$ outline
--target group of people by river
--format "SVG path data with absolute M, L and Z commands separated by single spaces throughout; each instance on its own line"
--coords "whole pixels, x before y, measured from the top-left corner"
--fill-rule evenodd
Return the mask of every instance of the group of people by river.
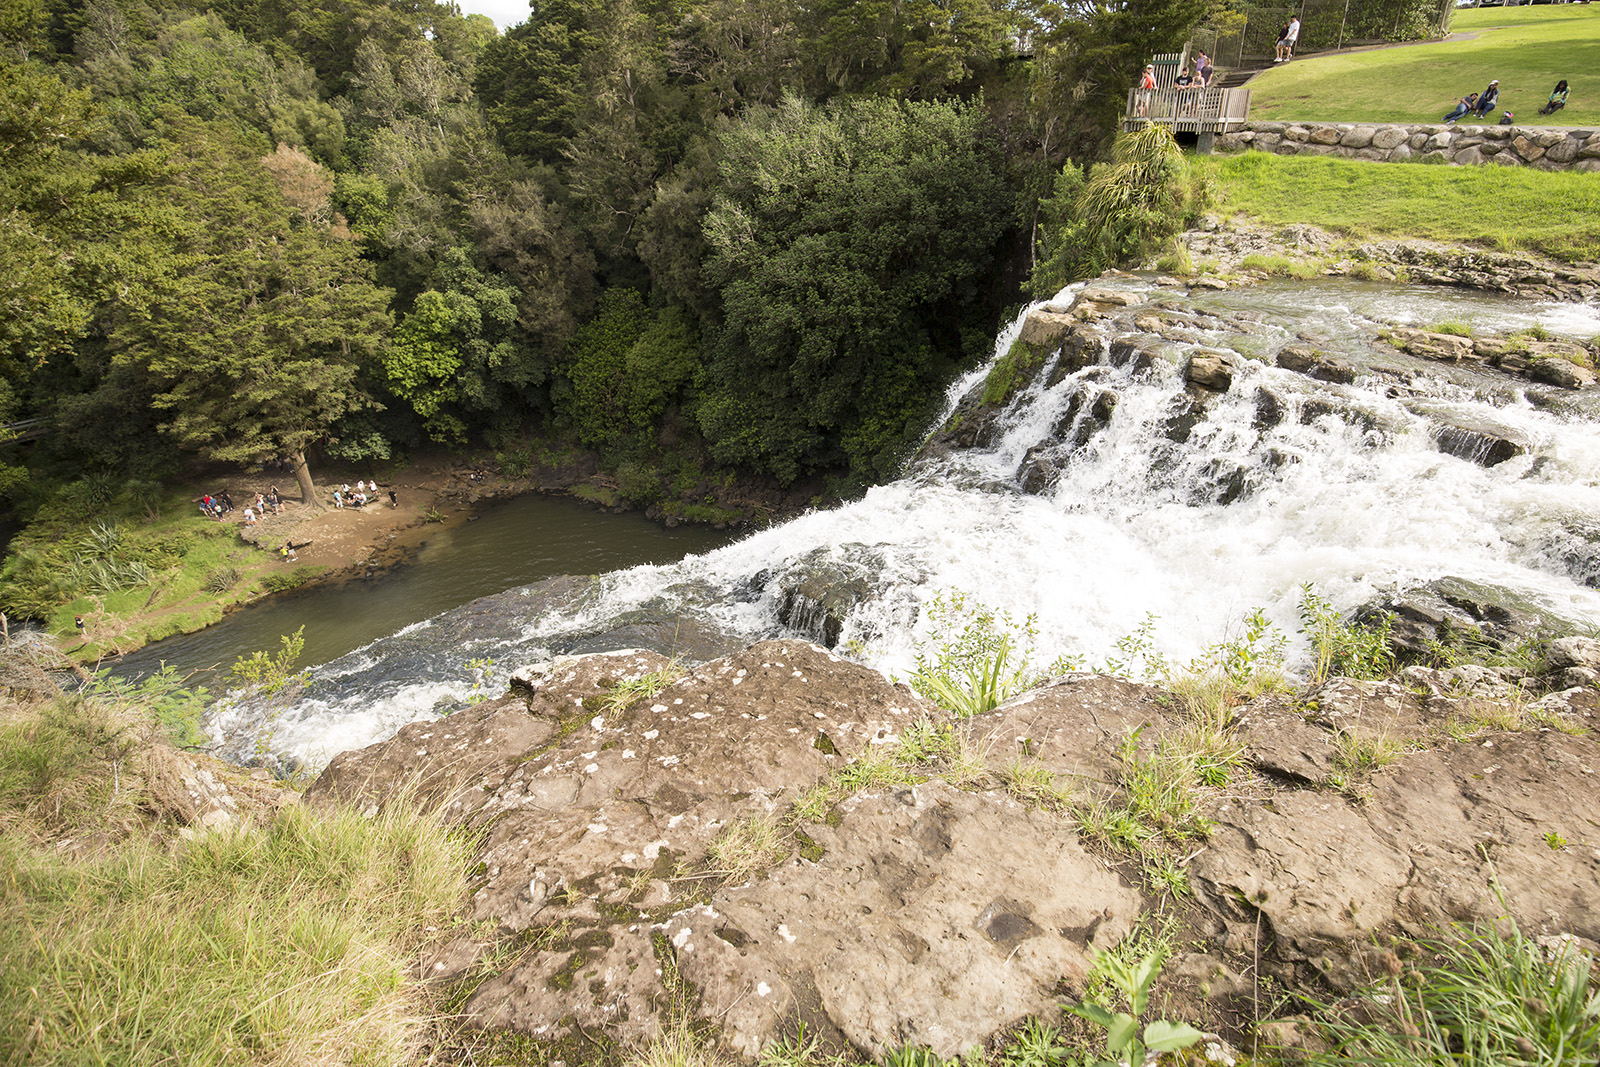
M 377 503 L 380 499 L 380 487 L 374 478 L 369 484 L 359 479 L 354 489 L 347 483 L 334 490 L 332 495 L 333 503 L 336 509 L 353 508 L 361 508 L 371 503 Z M 397 507 L 397 493 L 392 489 L 387 492 L 391 508 Z
M 1444 124 L 1453 124 L 1469 115 L 1481 120 L 1486 118 L 1497 105 L 1499 97 L 1499 79 L 1492 79 L 1483 93 L 1469 93 L 1458 101 L 1454 109 L 1443 117 Z M 1544 106 L 1539 109 L 1539 115 L 1552 115 L 1566 106 L 1568 95 L 1568 84 L 1566 79 L 1561 79 L 1557 83 Z M 1499 125 L 1511 125 L 1514 121 L 1514 113 L 1508 110 L 1502 113 Z
M 256 492 L 253 501 L 244 508 L 242 521 L 244 525 L 253 526 L 270 512 L 276 515 L 284 510 L 281 495 L 275 485 L 269 487 L 266 493 Z M 206 517 L 222 522 L 235 508 L 231 495 L 225 488 L 213 493 L 204 494 L 198 502 L 201 511 Z

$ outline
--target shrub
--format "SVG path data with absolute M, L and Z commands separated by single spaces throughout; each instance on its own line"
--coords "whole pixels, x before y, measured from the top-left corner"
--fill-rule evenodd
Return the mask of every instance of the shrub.
M 240 572 L 232 566 L 224 566 L 215 569 L 208 573 L 203 584 L 206 591 L 215 594 L 224 593 L 235 586 L 240 581 Z
M 1210 202 L 1210 183 L 1192 178 L 1183 154 L 1166 127 L 1152 124 L 1137 130 L 1116 135 L 1110 161 L 1092 167 L 1085 182 L 1070 162 L 1058 178 L 1054 196 L 1041 205 L 1046 220 L 1044 249 L 1029 285 L 1036 294 L 1051 292 L 1070 281 L 1094 276 L 1109 268 L 1150 258 L 1168 244 Z
M 1328 601 L 1317 594 L 1309 582 L 1302 586 L 1302 598 L 1299 612 L 1302 623 L 1302 631 L 1310 640 L 1314 657 L 1311 674 L 1312 684 L 1319 684 L 1334 675 L 1353 678 L 1382 678 L 1393 672 L 1396 663 L 1389 642 L 1392 617 L 1385 615 L 1378 623 L 1367 625 L 1357 622 L 1346 623 L 1340 614 Z
M 1038 675 L 1030 667 L 1033 640 L 1037 632 L 1033 615 L 1018 624 L 1005 612 L 996 612 L 974 602 L 970 606 L 964 593 L 950 591 L 937 593 L 924 609 L 931 628 L 930 640 L 917 643 L 916 669 L 909 683 L 916 692 L 963 717 L 984 713 L 1034 684 Z

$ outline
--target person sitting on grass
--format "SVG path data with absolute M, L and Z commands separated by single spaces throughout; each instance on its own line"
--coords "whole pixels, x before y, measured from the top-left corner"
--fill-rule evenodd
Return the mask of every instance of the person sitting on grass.
M 1556 85 L 1548 100 L 1546 105 L 1539 110 L 1539 114 L 1544 115 L 1553 114 L 1565 106 L 1568 94 L 1568 82 L 1564 79 L 1560 79 Z
M 1453 110 L 1443 117 L 1443 123 L 1448 124 L 1453 124 L 1463 117 L 1471 113 L 1476 105 L 1478 94 L 1474 93 L 1469 93 L 1458 102 Z
M 1473 111 L 1474 116 L 1482 120 L 1494 109 L 1498 99 L 1498 80 L 1491 80 L 1485 91 L 1479 95 L 1478 101 Z

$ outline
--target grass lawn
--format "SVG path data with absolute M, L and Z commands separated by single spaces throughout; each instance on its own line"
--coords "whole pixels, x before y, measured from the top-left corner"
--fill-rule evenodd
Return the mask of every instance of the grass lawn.
M 1468 92 L 1480 92 L 1493 77 L 1500 80 L 1500 98 L 1494 114 L 1512 110 L 1519 125 L 1600 126 L 1600 3 L 1464 9 L 1454 13 L 1452 32 L 1477 34 L 1473 40 L 1435 43 L 1305 59 L 1274 66 L 1251 81 L 1251 118 L 1261 120 L 1437 122 Z M 1536 114 L 1560 78 L 1568 79 L 1570 92 L 1567 108 L 1550 117 Z
M 1470 167 L 1401 163 L 1372 163 L 1324 157 L 1287 157 L 1253 152 L 1194 161 L 1214 180 L 1223 213 L 1239 212 L 1265 224 L 1309 223 L 1357 237 L 1396 235 L 1537 251 L 1567 262 L 1600 262 L 1600 179 L 1593 174 L 1531 171 L 1518 168 Z

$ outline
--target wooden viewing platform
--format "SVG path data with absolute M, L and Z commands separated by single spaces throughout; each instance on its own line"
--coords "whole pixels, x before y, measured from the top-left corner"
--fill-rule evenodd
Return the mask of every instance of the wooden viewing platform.
M 1242 87 L 1227 88 L 1217 85 L 1202 87 L 1176 86 L 1176 78 L 1190 66 L 1190 50 L 1187 44 L 1182 52 L 1156 54 L 1152 58 L 1156 88 L 1152 90 L 1130 89 L 1122 129 L 1131 131 L 1147 123 L 1169 125 L 1174 133 L 1193 132 L 1199 135 L 1198 150 L 1209 153 L 1214 135 L 1238 129 L 1248 118 L 1250 90 Z
M 1152 90 L 1129 90 L 1123 128 L 1128 131 L 1149 122 L 1171 126 L 1174 132 L 1187 131 L 1213 134 L 1237 129 L 1247 120 L 1251 93 L 1248 88 L 1193 87 L 1159 88 Z M 1140 115 L 1139 102 L 1143 94 L 1148 94 L 1149 100 L 1144 115 Z

